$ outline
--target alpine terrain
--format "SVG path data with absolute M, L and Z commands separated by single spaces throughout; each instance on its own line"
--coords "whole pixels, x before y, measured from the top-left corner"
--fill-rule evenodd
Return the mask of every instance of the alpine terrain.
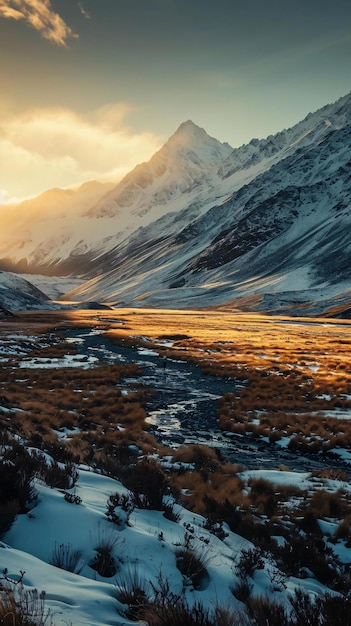
M 62 192 L 52 211 L 52 192 L 13 208 L 13 221 L 9 222 L 8 209 L 0 214 L 1 231 L 0 240 L 1 268 L 22 272 L 79 277 L 81 284 L 63 297 L 67 300 L 104 302 L 115 306 L 188 307 L 226 306 L 275 312 L 286 310 L 292 314 L 346 314 L 351 302 L 350 280 L 351 242 L 350 232 L 351 212 L 351 93 L 336 102 L 310 114 L 296 126 L 264 139 L 252 139 L 249 144 L 235 149 L 214 139 L 191 121 L 184 122 L 149 162 L 139 165 L 113 188 L 88 184 L 73 192 Z

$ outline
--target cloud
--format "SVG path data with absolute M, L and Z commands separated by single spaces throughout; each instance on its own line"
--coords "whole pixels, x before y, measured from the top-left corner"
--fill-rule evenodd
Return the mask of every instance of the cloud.
M 78 6 L 80 10 L 82 15 L 87 19 L 91 19 L 91 18 L 90 14 L 86 11 L 81 2 L 78 2 Z
M 23 20 L 29 25 L 39 32 L 44 38 L 58 45 L 66 46 L 68 38 L 77 36 L 61 17 L 60 15 L 53 10 L 50 0 L 0 0 L 0 17 L 17 20 Z
M 0 188 L 11 197 L 26 197 L 38 194 L 49 188 L 77 185 L 88 180 L 119 180 L 138 163 L 149 159 L 160 146 L 160 139 L 151 133 L 136 133 L 124 123 L 124 117 L 131 109 L 125 102 L 104 107 L 90 117 L 84 117 L 67 108 L 51 108 L 30 110 L 19 115 L 9 115 L 0 117 Z

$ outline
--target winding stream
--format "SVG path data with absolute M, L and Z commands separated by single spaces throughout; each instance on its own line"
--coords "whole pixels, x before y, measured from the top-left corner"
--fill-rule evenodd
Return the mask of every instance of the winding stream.
M 329 467 L 349 469 L 349 465 L 341 460 L 318 455 L 302 455 L 290 452 L 288 449 L 246 436 L 223 432 L 219 429 L 216 418 L 219 398 L 226 393 L 238 390 L 242 384 L 233 379 L 216 377 L 203 373 L 200 368 L 182 361 L 167 359 L 166 361 L 156 352 L 145 348 L 117 346 L 98 330 L 72 329 L 65 332 L 66 339 L 70 342 L 77 344 L 78 352 L 88 357 L 94 356 L 99 360 L 110 364 L 123 363 L 137 363 L 143 371 L 142 377 L 124 379 L 123 384 L 128 388 L 136 388 L 141 385 L 158 391 L 151 399 L 146 408 L 151 432 L 159 442 L 174 448 L 183 445 L 198 443 L 205 444 L 218 449 L 227 460 L 241 464 L 249 469 L 277 469 L 281 464 L 300 471 L 307 471 Z

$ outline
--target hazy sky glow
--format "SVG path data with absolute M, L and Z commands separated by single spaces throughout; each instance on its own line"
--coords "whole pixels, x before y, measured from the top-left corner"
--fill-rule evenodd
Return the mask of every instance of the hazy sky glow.
M 137 163 L 149 158 L 184 120 L 191 119 L 213 136 L 237 147 L 255 137 L 264 137 L 296 123 L 310 112 L 350 92 L 351 26 L 351 0 L 265 0 L 50 0 L 0 0 L 0 198 L 32 195 L 54 186 L 67 186 L 95 178 L 119 178 Z

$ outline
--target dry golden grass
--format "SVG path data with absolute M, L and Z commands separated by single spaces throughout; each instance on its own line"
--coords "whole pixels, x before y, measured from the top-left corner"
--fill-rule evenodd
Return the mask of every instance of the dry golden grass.
M 174 492 L 183 494 L 179 497 L 184 505 L 204 515 L 207 508 L 206 499 L 210 498 L 219 503 L 223 503 L 227 502 L 232 506 L 242 506 L 245 501 L 245 497 L 243 493 L 243 483 L 239 476 L 226 473 L 223 468 L 219 468 L 219 470 L 208 475 L 205 471 L 191 470 L 179 473 L 173 472 L 170 477 L 170 483 Z
M 221 428 L 235 432 L 269 436 L 272 442 L 286 435 L 295 437 L 293 444 L 297 448 L 306 445 L 315 450 L 351 444 L 351 420 L 334 418 L 335 409 L 351 410 L 351 322 L 346 320 L 274 317 L 248 313 L 210 310 L 185 311 L 139 309 L 119 309 L 112 311 L 29 312 L 19 314 L 17 319 L 5 322 L 1 327 L 2 333 L 17 332 L 40 335 L 44 332 L 63 330 L 70 327 L 100 327 L 114 342 L 126 345 L 145 345 L 156 348 L 161 354 L 199 364 L 204 371 L 215 375 L 235 377 L 245 383 L 233 395 L 227 394 L 221 402 L 218 417 Z M 68 413 L 70 407 L 74 406 L 79 418 L 79 427 L 96 426 L 106 419 L 134 430 L 137 423 L 145 428 L 142 411 L 135 406 L 131 409 L 118 396 L 117 390 L 107 392 L 107 385 L 115 386 L 118 375 L 117 369 L 100 367 L 85 375 L 85 393 L 79 395 L 72 386 L 80 384 L 81 370 L 71 370 L 65 374 L 55 372 L 48 374 L 38 376 L 38 382 L 27 399 L 21 398 L 18 388 L 10 378 L 6 382 L 6 393 L 16 405 L 36 414 L 40 411 L 36 402 L 45 403 L 49 410 L 48 423 L 57 428 L 61 425 L 69 425 L 73 418 Z M 55 343 L 39 353 L 53 356 L 64 354 L 68 344 Z M 57 386 L 60 382 L 66 391 L 58 401 Z M 23 377 L 31 377 L 30 371 L 23 371 Z M 50 401 L 50 389 L 56 400 Z M 97 393 L 101 384 L 104 393 Z M 90 397 L 93 389 L 96 399 Z M 52 410 L 54 404 L 59 413 Z
M 119 309 L 113 311 L 29 312 L 21 313 L 16 320 L 3 323 L 2 330 L 6 332 L 18 329 L 34 334 L 76 326 L 81 327 L 97 327 L 108 330 L 108 336 L 118 342 L 140 345 L 153 343 L 160 345 L 163 352 L 187 360 L 191 359 L 210 369 L 238 371 L 243 375 L 246 369 L 264 371 L 297 371 L 313 379 L 316 385 L 329 385 L 333 389 L 337 388 L 339 393 L 350 388 L 351 377 L 350 360 L 351 334 L 351 321 L 320 318 L 306 318 L 270 317 L 258 314 L 205 311 L 183 311 L 144 309 Z M 172 348 L 162 344 L 164 340 L 173 341 Z

